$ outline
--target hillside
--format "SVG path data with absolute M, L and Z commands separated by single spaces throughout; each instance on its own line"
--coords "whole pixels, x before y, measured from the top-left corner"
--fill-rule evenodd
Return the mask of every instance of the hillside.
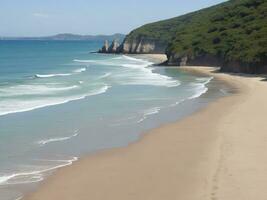
M 171 19 L 145 25 L 133 31 L 127 36 L 121 48 L 121 52 L 126 53 L 166 53 L 168 57 L 167 65 L 219 65 L 223 71 L 241 72 L 250 73 L 267 73 L 267 0 L 231 0 L 224 3 Z

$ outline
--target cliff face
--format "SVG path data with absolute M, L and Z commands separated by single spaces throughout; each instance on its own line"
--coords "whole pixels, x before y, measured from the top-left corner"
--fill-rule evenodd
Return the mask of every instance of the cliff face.
M 197 57 L 192 57 L 188 55 L 184 55 L 182 56 L 178 54 L 171 54 L 167 56 L 168 58 L 168 60 L 166 64 L 168 65 L 175 66 L 173 65 L 180 66 L 221 66 L 222 62 L 223 64 L 223 60 L 222 58 L 210 55 L 204 55 Z
M 110 53 L 117 53 L 118 49 L 120 45 L 118 41 L 117 40 L 113 40 L 112 44 L 109 46 L 108 51 Z
M 135 54 L 142 53 L 166 53 L 168 57 L 167 65 L 188 65 L 221 66 L 221 71 L 249 73 L 267 73 L 266 61 L 267 55 L 267 0 L 230 0 L 223 3 L 178 17 L 145 25 L 134 30 L 126 36 L 125 40 L 117 49 L 117 53 L 131 53 Z
M 109 47 L 109 44 L 107 40 L 105 41 L 103 47 L 97 52 L 100 53 L 113 53 L 113 54 L 115 53 L 119 53 L 120 44 L 119 43 L 115 38 L 115 41 L 114 39 Z
M 115 39 L 109 47 L 108 41 L 105 41 L 104 45 L 103 46 L 99 51 L 99 53 L 116 53 L 135 54 L 160 54 L 165 53 L 166 47 L 167 47 L 167 43 L 159 40 L 143 38 L 139 39 L 130 40 L 126 38 L 123 42 L 124 43 L 119 44 Z
M 242 73 L 257 74 L 267 74 L 267 59 L 265 58 L 258 62 L 251 62 L 233 61 L 224 61 L 224 62 L 221 68 L 221 71 L 226 72 Z
M 119 53 L 137 54 L 143 54 L 156 53 L 154 54 L 161 53 L 165 53 L 165 50 L 168 44 L 159 40 L 143 38 L 139 39 L 129 40 L 126 38 L 124 42 L 122 43 L 119 51 L 121 52 Z
M 101 50 L 98 51 L 102 53 L 107 53 L 109 48 L 109 44 L 107 40 L 105 40 L 104 44 Z
M 171 55 L 167 55 L 168 59 L 168 61 L 164 64 L 172 66 L 217 66 L 221 67 L 221 71 L 226 72 L 240 73 L 259 74 L 266 74 L 267 72 L 267 59 L 265 58 L 261 59 L 260 61 L 250 62 L 246 62 L 238 60 L 225 60 L 225 58 L 219 56 L 211 55 L 207 54 L 196 57 L 192 57 L 188 55 L 184 55 L 182 56 L 178 54 L 169 54 Z

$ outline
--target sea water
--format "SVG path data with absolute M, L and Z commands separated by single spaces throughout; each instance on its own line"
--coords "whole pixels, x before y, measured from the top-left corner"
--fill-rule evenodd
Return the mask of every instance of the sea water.
M 146 130 L 157 127 L 162 124 L 173 121 L 193 112 L 214 98 L 225 94 L 226 88 L 216 85 L 213 77 L 190 74 L 177 69 L 152 66 L 153 62 L 144 58 L 140 58 L 126 55 L 113 55 L 95 54 L 90 52 L 95 51 L 101 47 L 102 42 L 80 41 L 0 41 L 0 200 L 6 200 L 20 198 L 28 188 L 32 188 L 39 182 L 56 169 L 65 166 L 70 165 L 80 157 L 98 150 L 121 146 L 125 146 L 139 138 L 140 134 Z

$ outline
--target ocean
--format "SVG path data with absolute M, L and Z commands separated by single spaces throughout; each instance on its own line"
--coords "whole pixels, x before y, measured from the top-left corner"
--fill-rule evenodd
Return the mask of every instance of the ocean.
M 43 180 L 58 168 L 70 165 L 81 157 L 103 149 L 126 146 L 137 140 L 143 132 L 169 122 L 175 121 L 196 111 L 218 97 L 227 95 L 228 91 L 227 87 L 210 77 L 186 72 L 178 69 L 153 66 L 153 61 L 143 57 L 123 55 L 109 55 L 89 53 L 98 50 L 103 42 L 81 41 L 0 41 L 0 200 L 6 200 L 17 199 L 33 189 Z

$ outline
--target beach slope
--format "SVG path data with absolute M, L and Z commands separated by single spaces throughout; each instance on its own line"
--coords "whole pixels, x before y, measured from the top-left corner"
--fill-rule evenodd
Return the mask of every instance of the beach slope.
M 217 200 L 221 199 L 236 200 L 266 199 L 267 171 L 267 127 L 266 123 L 267 105 L 267 82 L 259 78 L 239 76 L 217 73 L 212 75 L 231 84 L 237 89 L 237 93 L 214 102 L 200 111 L 178 122 L 165 125 L 159 128 L 150 131 L 139 141 L 124 148 L 113 149 L 95 154 L 82 159 L 71 166 L 59 170 L 41 185 L 40 189 L 24 198 L 28 200 L 57 200 L 61 199 L 68 200 L 107 200 L 136 200 L 140 199 L 149 200 L 175 199 L 190 200 Z M 183 70 L 194 70 L 204 73 L 212 73 L 210 68 L 194 68 L 190 67 Z

